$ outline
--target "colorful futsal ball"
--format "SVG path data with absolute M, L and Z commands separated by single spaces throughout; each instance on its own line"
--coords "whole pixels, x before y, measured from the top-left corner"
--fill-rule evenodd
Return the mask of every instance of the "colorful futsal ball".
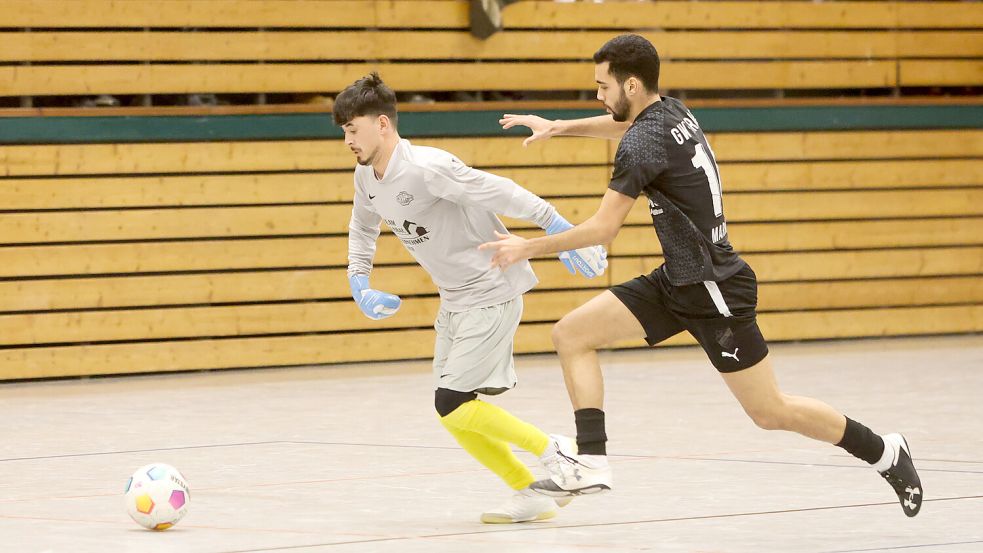
M 142 467 L 135 472 L 127 483 L 125 493 L 125 504 L 127 512 L 134 521 L 148 529 L 157 530 L 165 530 L 173 526 L 186 515 L 190 499 L 190 491 L 182 474 L 172 466 L 161 463 L 154 463 Z

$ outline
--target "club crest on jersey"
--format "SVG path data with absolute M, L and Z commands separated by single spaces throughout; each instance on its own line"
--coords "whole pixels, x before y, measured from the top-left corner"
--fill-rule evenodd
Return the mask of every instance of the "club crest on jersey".
M 414 200 L 414 196 L 405 191 L 401 191 L 397 196 L 396 199 L 399 204 L 404 207 L 410 204 Z

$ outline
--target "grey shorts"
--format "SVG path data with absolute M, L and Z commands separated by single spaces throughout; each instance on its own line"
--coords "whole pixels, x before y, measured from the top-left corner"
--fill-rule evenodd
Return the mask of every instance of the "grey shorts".
M 523 307 L 522 296 L 504 303 L 462 312 L 447 312 L 441 308 L 434 325 L 437 334 L 433 362 L 434 387 L 463 392 L 476 392 L 489 395 L 496 395 L 514 387 L 518 381 L 514 370 L 513 349 L 514 336 L 521 318 Z

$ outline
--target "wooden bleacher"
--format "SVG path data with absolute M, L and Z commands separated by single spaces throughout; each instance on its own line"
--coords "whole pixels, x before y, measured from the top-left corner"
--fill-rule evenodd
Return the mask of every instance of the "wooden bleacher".
M 214 141 L 148 140 L 99 142 L 75 135 L 64 143 L 0 144 L 0 380 L 422 358 L 431 356 L 437 300 L 433 284 L 388 232 L 380 239 L 372 285 L 406 297 L 398 316 L 375 323 L 363 317 L 351 301 L 345 275 L 352 158 L 338 139 L 288 139 Z M 983 81 L 983 5 L 977 2 L 688 2 L 520 2 L 505 8 L 505 30 L 482 42 L 468 33 L 466 0 L 7 0 L 0 14 L 0 101 L 18 97 L 218 93 L 334 93 L 374 68 L 399 91 L 592 91 L 592 52 L 620 30 L 638 30 L 653 40 L 664 58 L 662 84 L 673 90 L 711 90 L 735 96 L 782 90 L 824 94 L 830 89 L 901 91 L 910 87 L 978 87 Z M 731 239 L 760 276 L 760 325 L 770 341 L 980 332 L 983 325 L 983 129 L 923 129 L 712 133 L 710 138 L 720 164 Z M 609 178 L 614 145 L 594 139 L 558 139 L 524 149 L 514 136 L 410 139 L 447 149 L 470 163 L 510 177 L 552 201 L 574 223 L 593 213 Z M 643 201 L 610 249 L 610 271 L 601 279 L 571 277 L 554 258 L 533 261 L 542 286 L 529 294 L 516 348 L 520 352 L 549 352 L 551 323 L 604 288 L 657 267 L 661 254 Z M 86 110 L 101 115 L 149 115 L 146 109 L 184 111 L 160 107 Z M 46 110 L 0 110 L 0 116 L 78 115 Z M 202 114 L 244 113 L 235 107 L 206 109 Z M 522 222 L 507 222 L 521 234 L 539 233 Z M 274 105 L 249 111 L 307 109 Z M 669 345 L 693 343 L 679 335 Z
M 579 3 L 528 1 L 507 6 L 503 14 L 506 29 L 483 42 L 467 33 L 467 1 L 199 0 L 7 0 L 0 23 L 0 97 L 212 93 L 334 93 L 372 69 L 379 69 L 392 87 L 402 91 L 575 91 L 593 89 L 591 54 L 620 29 L 638 29 L 656 43 L 664 60 L 662 84 L 672 89 L 701 90 L 888 89 L 937 86 L 975 86 L 983 82 L 983 5 L 964 2 L 691 2 L 687 1 Z
M 408 297 L 398 316 L 375 323 L 361 316 L 351 301 L 345 276 L 346 228 L 351 199 L 349 154 L 338 140 L 301 141 L 0 146 L 0 197 L 7 208 L 0 218 L 0 377 L 7 379 L 429 357 L 432 346 L 431 324 L 438 305 L 431 282 L 389 233 L 381 237 L 373 285 Z M 983 130 L 927 130 L 773 133 L 718 133 L 710 137 L 721 164 L 731 239 L 759 273 L 761 322 L 766 337 L 777 340 L 983 331 Z M 586 139 L 560 139 L 522 149 L 517 138 L 488 137 L 418 140 L 456 153 L 472 164 L 509 175 L 551 200 L 574 222 L 593 213 L 605 184 L 613 149 L 608 142 Z M 529 295 L 516 349 L 521 352 L 550 351 L 549 324 L 608 285 L 652 269 L 661 262 L 659 246 L 642 201 L 611 248 L 610 271 L 601 279 L 572 278 L 555 259 L 535 260 L 542 287 Z M 932 160 L 923 160 L 925 142 L 936 145 Z

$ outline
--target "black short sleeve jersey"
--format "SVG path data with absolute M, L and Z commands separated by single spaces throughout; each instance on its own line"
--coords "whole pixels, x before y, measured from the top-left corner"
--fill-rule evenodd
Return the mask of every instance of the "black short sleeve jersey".
M 647 196 L 654 226 L 665 257 L 664 271 L 672 284 L 678 286 L 708 281 L 722 281 L 739 271 L 745 264 L 728 241 L 718 170 L 713 153 L 696 119 L 677 98 L 664 97 L 642 111 L 622 138 L 615 157 L 613 174 L 609 188 L 634 198 L 643 193 Z

